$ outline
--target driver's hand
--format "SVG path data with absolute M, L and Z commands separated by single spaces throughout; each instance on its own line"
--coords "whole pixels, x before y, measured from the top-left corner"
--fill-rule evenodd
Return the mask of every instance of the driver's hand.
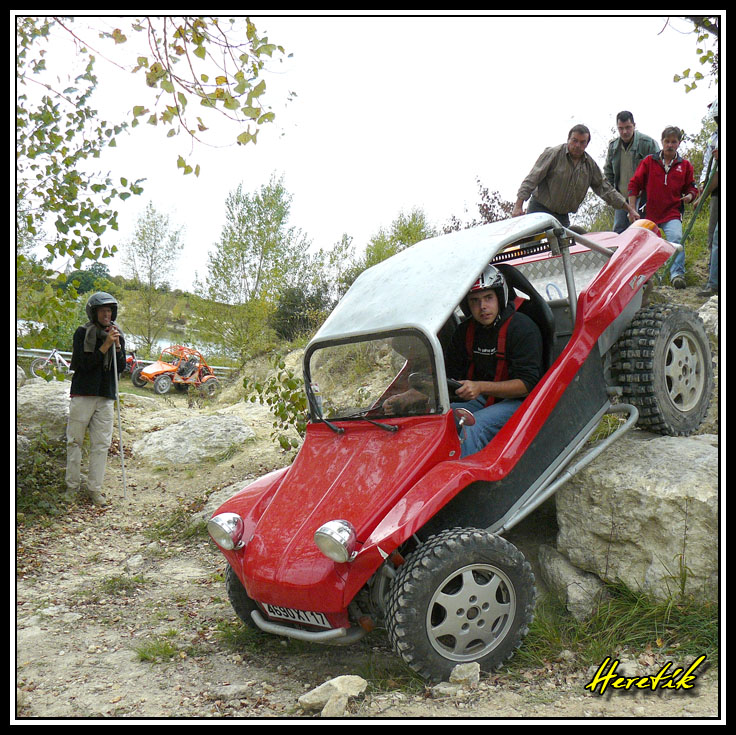
M 390 397 L 383 402 L 382 407 L 385 414 L 392 415 L 405 411 L 408 407 L 421 402 L 426 402 L 427 398 L 423 393 L 412 388 L 407 391 Z
M 454 391 L 456 395 L 463 400 L 468 401 L 476 399 L 477 397 L 481 395 L 481 387 L 478 382 L 469 380 L 460 380 L 461 386 Z
M 383 412 L 388 415 L 393 415 L 397 408 L 399 408 L 401 404 L 400 395 L 396 395 L 386 399 L 382 405 Z

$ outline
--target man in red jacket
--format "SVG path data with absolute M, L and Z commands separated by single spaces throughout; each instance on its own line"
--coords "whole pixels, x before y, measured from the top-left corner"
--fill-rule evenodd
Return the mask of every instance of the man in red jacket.
M 662 134 L 662 150 L 645 158 L 639 165 L 629 183 L 629 203 L 635 206 L 636 199 L 642 192 L 646 192 L 646 203 L 645 218 L 655 222 L 662 231 L 666 240 L 674 244 L 680 244 L 682 237 L 682 216 L 685 204 L 691 204 L 698 196 L 698 190 L 694 184 L 694 173 L 692 164 L 676 152 L 682 140 L 682 131 L 676 127 L 666 127 Z M 676 254 L 670 269 L 671 284 L 676 288 L 685 288 L 685 257 L 683 248 Z

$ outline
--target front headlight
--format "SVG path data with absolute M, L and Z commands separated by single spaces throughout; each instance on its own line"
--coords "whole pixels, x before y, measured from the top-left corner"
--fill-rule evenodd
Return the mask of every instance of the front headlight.
M 356 540 L 355 530 L 349 522 L 344 520 L 335 520 L 327 522 L 314 533 L 314 541 L 324 555 L 336 562 L 346 562 L 352 560 L 355 555 L 354 549 Z
M 243 521 L 236 513 L 222 513 L 211 518 L 207 525 L 207 529 L 214 542 L 223 549 L 227 550 L 240 549 L 245 545 L 242 540 L 243 528 Z

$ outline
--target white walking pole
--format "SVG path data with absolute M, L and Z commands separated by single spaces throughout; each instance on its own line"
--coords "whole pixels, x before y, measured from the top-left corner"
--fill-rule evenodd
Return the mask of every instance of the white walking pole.
M 123 438 L 120 405 L 118 382 L 117 360 L 115 347 L 113 345 L 113 361 L 115 385 L 115 393 L 117 408 L 119 432 L 119 449 L 121 458 L 123 490 L 123 497 L 127 498 L 124 457 Z

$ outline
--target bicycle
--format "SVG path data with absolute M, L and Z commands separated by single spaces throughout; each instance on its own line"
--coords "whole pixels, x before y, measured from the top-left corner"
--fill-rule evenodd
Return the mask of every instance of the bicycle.
M 30 369 L 31 373 L 35 377 L 47 379 L 59 374 L 64 375 L 72 374 L 70 363 L 62 356 L 58 349 L 54 348 L 46 357 L 40 357 L 35 359 L 31 362 Z

